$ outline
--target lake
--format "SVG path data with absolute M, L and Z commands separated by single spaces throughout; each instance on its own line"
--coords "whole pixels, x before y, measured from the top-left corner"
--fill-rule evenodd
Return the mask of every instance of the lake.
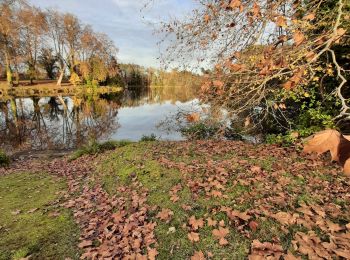
M 164 120 L 180 111 L 192 111 L 200 106 L 196 97 L 197 89 L 177 86 L 179 87 L 130 88 L 120 92 L 109 94 L 66 96 L 47 96 L 23 97 L 19 98 L 11 97 L 6 100 L 0 100 L 0 145 L 8 151 L 25 150 L 68 149 L 78 147 L 94 139 L 101 141 L 110 140 L 127 140 L 138 141 L 144 136 L 156 135 L 159 140 L 179 140 L 183 139 L 180 133 L 173 131 L 167 131 L 157 126 Z

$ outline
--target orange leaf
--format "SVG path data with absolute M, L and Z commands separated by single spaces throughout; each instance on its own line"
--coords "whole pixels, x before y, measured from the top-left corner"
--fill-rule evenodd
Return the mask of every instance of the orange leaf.
M 276 22 L 277 25 L 281 27 L 285 27 L 283 28 L 287 27 L 286 18 L 282 16 L 278 16 Z
M 158 253 L 157 249 L 153 248 L 148 248 L 148 256 L 149 260 L 155 260 L 155 259 L 158 254 Z
M 253 12 L 253 17 L 259 17 L 260 15 L 260 6 L 255 2 L 253 5 L 252 14 Z
M 250 229 L 255 232 L 256 231 L 258 227 L 258 223 L 254 221 L 250 221 L 249 224 Z
M 200 240 L 199 235 L 199 234 L 194 232 L 190 232 L 189 234 L 188 232 L 188 237 L 190 241 L 194 242 L 198 242 Z
M 196 230 L 199 228 L 204 226 L 204 222 L 202 218 L 198 219 L 195 218 L 195 216 L 191 216 L 189 220 L 189 223 L 195 231 Z
M 304 34 L 302 32 L 298 31 L 296 31 L 293 36 L 294 41 L 296 46 L 298 46 L 304 42 L 305 38 Z
M 186 118 L 188 122 L 198 122 L 200 119 L 200 115 L 197 113 L 192 113 L 188 115 L 187 114 Z
M 210 218 L 207 219 L 208 225 L 209 226 L 216 226 L 217 222 L 216 220 L 213 220 Z
M 205 257 L 202 251 L 196 251 L 195 253 L 191 258 L 191 260 L 205 260 Z
M 230 7 L 234 9 L 235 8 L 241 8 L 242 4 L 240 0 L 232 0 L 229 5 Z
M 212 232 L 212 233 L 215 237 L 217 239 L 225 238 L 229 233 L 229 229 L 227 228 L 219 227 L 219 229 L 214 229 Z
M 315 14 L 313 13 L 311 13 L 303 17 L 304 20 L 308 20 L 311 21 L 315 19 Z
M 156 217 L 162 220 L 169 221 L 173 215 L 173 212 L 171 210 L 167 209 L 162 209 L 162 211 L 158 213 Z

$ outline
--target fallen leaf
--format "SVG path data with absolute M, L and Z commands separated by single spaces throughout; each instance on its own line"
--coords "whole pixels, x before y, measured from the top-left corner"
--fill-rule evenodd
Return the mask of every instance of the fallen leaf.
M 198 242 L 200 240 L 199 235 L 199 234 L 194 232 L 190 232 L 189 234 L 188 232 L 188 237 L 190 241 L 194 242 Z
M 192 257 L 191 256 L 191 260 L 205 260 L 205 257 L 202 251 L 196 251 Z
M 250 221 L 249 224 L 250 229 L 255 232 L 256 231 L 258 227 L 258 223 L 254 221 Z
M 202 218 L 196 219 L 195 216 L 191 216 L 189 220 L 189 223 L 193 229 L 194 230 L 198 230 L 198 228 L 200 228 L 204 226 L 204 222 Z
M 217 222 L 216 220 L 213 220 L 210 218 L 207 219 L 208 226 L 216 226 Z
M 171 210 L 167 209 L 162 209 L 162 211 L 158 213 L 156 217 L 160 219 L 165 221 L 169 221 L 173 215 L 173 212 Z

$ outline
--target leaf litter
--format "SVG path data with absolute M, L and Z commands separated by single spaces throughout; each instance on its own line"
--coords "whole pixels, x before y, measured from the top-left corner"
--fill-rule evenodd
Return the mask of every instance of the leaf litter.
M 182 227 L 173 228 L 172 233 L 185 228 L 189 240 L 194 245 L 190 259 L 207 259 L 216 256 L 208 248 L 195 246 L 203 239 L 212 238 L 223 250 L 233 242 L 230 235 L 237 234 L 251 242 L 247 257 L 251 259 L 327 259 L 331 258 L 350 259 L 350 180 L 341 174 L 341 169 L 328 161 L 309 156 L 300 155 L 294 148 L 284 148 L 268 145 L 252 145 L 241 142 L 219 141 L 199 141 L 197 142 L 166 142 L 152 146 L 151 157 L 166 169 L 177 169 L 181 174 L 181 184 L 177 184 L 169 190 L 169 201 L 181 208 L 188 214 L 187 223 Z M 72 162 L 65 159 L 57 159 L 45 162 L 23 161 L 16 163 L 9 169 L 0 170 L 0 174 L 10 174 L 24 169 L 35 172 L 45 170 L 67 179 L 68 189 L 65 193 L 63 206 L 71 209 L 81 230 L 79 247 L 82 251 L 81 259 L 156 259 L 159 255 L 158 249 L 162 246 L 162 238 L 156 236 L 155 230 L 160 223 L 172 225 L 176 215 L 171 208 L 162 208 L 148 203 L 149 191 L 135 174 L 127 185 L 117 185 L 115 195 L 108 194 L 94 172 L 105 155 L 86 156 Z M 197 214 L 194 204 L 182 202 L 181 191 L 186 188 L 190 191 L 192 201 L 208 201 L 205 213 Z M 268 238 L 261 236 L 266 221 L 276 223 L 279 234 Z M 58 211 L 47 213 L 55 216 L 59 215 Z M 222 221 L 222 213 L 227 218 Z M 209 228 L 209 233 L 203 232 Z

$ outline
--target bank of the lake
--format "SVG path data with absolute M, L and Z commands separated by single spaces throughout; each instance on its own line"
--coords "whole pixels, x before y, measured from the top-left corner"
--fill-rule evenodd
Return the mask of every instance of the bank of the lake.
M 57 256 L 79 258 L 79 252 L 83 258 L 104 257 L 136 259 L 190 259 L 237 259 L 269 257 L 276 259 L 282 256 L 286 259 L 311 258 L 326 256 L 338 258 L 348 256 L 350 241 L 349 233 L 350 181 L 342 175 L 340 168 L 326 161 L 312 157 L 304 157 L 293 148 L 284 148 L 268 145 L 254 145 L 241 142 L 225 141 L 203 141 L 193 142 L 183 141 L 179 142 L 117 142 L 96 146 L 65 158 L 28 160 L 14 162 L 10 168 L 1 170 L 1 181 L 12 193 L 0 194 L 0 205 L 7 219 L 0 219 L 1 256 L 24 257 L 32 255 L 35 260 L 45 257 L 48 251 L 55 243 Z M 56 244 L 53 239 L 46 242 L 34 242 L 35 246 L 29 246 L 25 242 L 37 226 L 44 227 L 48 221 L 58 223 L 63 216 L 71 216 L 78 224 L 80 236 L 79 241 L 71 241 L 67 244 Z M 18 219 L 32 221 L 39 216 L 43 223 L 26 227 L 28 232 L 22 232 L 23 240 L 10 239 L 16 230 L 21 230 L 25 222 Z M 34 191 L 44 186 L 54 193 L 49 196 Z M 42 176 L 38 184 L 26 180 L 27 176 Z M 42 203 L 26 206 L 26 201 L 32 203 L 31 196 Z M 76 232 L 74 228 L 65 228 L 69 237 Z M 74 242 L 74 250 L 65 252 L 62 248 L 72 248 L 70 242 Z M 65 225 L 73 227 L 68 217 Z M 63 232 L 52 229 L 52 235 Z M 16 203 L 11 202 L 16 197 Z

